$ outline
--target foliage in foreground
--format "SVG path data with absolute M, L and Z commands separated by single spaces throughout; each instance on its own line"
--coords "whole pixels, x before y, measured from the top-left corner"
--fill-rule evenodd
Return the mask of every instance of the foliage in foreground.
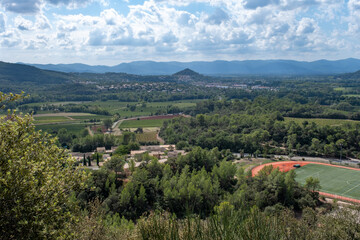
M 56 139 L 52 138 L 45 134 L 34 131 L 34 127 L 32 123 L 32 117 L 28 115 L 21 117 L 10 111 L 7 116 L 0 118 L 0 223 L 0 230 L 1 238 L 6 239 L 50 239 L 71 237 L 72 233 L 72 225 L 77 222 L 77 218 L 75 214 L 77 207 L 76 202 L 72 201 L 70 196 L 73 191 L 78 191 L 82 188 L 87 177 L 83 172 L 74 168 L 74 161 L 65 154 L 63 150 L 57 147 L 55 143 Z M 0 93 L 0 101 L 7 98 Z
M 235 210 L 233 205 L 223 201 L 219 206 L 215 207 L 215 212 L 207 218 L 203 219 L 196 215 L 189 215 L 185 218 L 181 219 L 167 212 L 156 212 L 141 218 L 135 225 L 131 222 L 118 218 L 117 221 L 110 221 L 96 207 L 92 207 L 93 212 L 88 216 L 83 224 L 81 239 L 99 239 L 110 240 L 123 239 L 156 240 L 184 240 L 188 239 L 213 240 L 251 240 L 255 239 L 268 240 L 335 240 L 340 239 L 345 240 L 360 239 L 360 227 L 359 218 L 360 210 L 355 208 L 351 209 L 346 208 L 324 209 L 314 210 L 310 208 L 304 209 L 301 218 L 296 217 L 293 211 L 287 209 L 280 211 L 275 214 L 270 214 L 262 211 L 256 207 Z

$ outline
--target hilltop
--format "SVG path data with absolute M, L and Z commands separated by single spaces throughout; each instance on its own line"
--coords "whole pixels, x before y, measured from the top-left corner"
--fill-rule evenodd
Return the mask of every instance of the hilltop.
M 175 76 L 201 76 L 200 74 L 188 68 L 185 69 L 174 74 L 172 75 Z
M 44 70 L 31 66 L 22 64 L 18 64 L 10 63 L 0 62 L 0 82 L 22 83 L 23 82 L 31 83 L 44 84 L 63 83 L 70 80 L 70 75 L 66 73 L 52 71 Z

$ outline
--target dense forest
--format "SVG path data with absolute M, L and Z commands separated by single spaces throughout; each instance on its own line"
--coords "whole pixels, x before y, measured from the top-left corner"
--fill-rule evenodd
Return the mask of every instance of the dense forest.
M 299 155 L 326 156 L 334 157 L 339 156 L 341 151 L 344 156 L 358 157 L 360 149 L 359 145 L 360 141 L 359 135 L 360 127 L 359 123 L 354 124 L 348 123 L 341 126 L 320 126 L 313 122 L 304 121 L 300 124 L 293 121 L 284 122 L 284 116 L 297 116 L 293 109 L 292 104 L 284 100 L 260 97 L 252 101 L 247 100 L 243 101 L 236 100 L 232 101 L 205 101 L 198 104 L 194 112 L 206 113 L 208 114 L 198 114 L 194 117 L 190 118 L 177 118 L 165 123 L 161 132 L 162 136 L 170 143 L 176 144 L 181 148 L 188 145 L 209 148 L 217 147 L 220 149 L 229 149 L 234 152 L 238 152 L 269 155 L 270 154 L 286 154 L 295 153 Z M 301 114 L 306 114 L 306 106 L 303 106 L 305 111 Z

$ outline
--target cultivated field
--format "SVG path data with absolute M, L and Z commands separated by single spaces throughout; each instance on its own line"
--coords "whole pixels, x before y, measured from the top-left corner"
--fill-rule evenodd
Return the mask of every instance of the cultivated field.
M 297 181 L 304 184 L 307 177 L 314 177 L 320 179 L 321 191 L 322 192 L 333 194 L 356 199 L 360 199 L 360 171 L 349 169 L 316 164 L 308 164 L 298 169 L 295 170 L 297 175 L 296 178 Z
M 151 127 L 161 127 L 165 119 L 149 119 L 147 120 L 131 120 L 123 121 L 120 126 L 120 128 L 135 128 L 144 127 L 142 128 Z
M 125 117 L 149 116 L 160 110 L 166 110 L 170 106 L 178 107 L 181 109 L 185 109 L 191 107 L 195 107 L 197 102 L 204 101 L 202 100 L 182 100 L 180 101 L 153 102 L 147 103 L 146 102 L 146 106 L 142 106 L 142 104 L 135 102 L 130 102 L 108 101 L 97 101 L 86 103 L 86 105 L 93 106 L 97 106 L 108 111 L 112 114 L 118 113 L 120 116 Z M 131 111 L 126 107 L 129 105 L 135 105 L 136 107 L 135 111 Z
M 145 133 L 137 134 L 136 133 L 136 138 L 137 142 L 141 143 L 145 143 L 152 142 L 150 143 L 158 142 L 157 136 L 157 132 L 143 132 Z

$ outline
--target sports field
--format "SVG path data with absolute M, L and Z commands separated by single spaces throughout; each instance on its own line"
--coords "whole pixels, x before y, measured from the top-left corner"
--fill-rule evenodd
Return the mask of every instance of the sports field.
M 314 177 L 320 179 L 321 190 L 319 191 L 323 192 L 342 196 L 350 198 L 359 199 L 360 201 L 360 171 L 349 169 L 317 164 L 308 164 L 295 170 L 296 172 L 296 179 L 300 184 L 305 184 L 306 178 L 310 177 Z

